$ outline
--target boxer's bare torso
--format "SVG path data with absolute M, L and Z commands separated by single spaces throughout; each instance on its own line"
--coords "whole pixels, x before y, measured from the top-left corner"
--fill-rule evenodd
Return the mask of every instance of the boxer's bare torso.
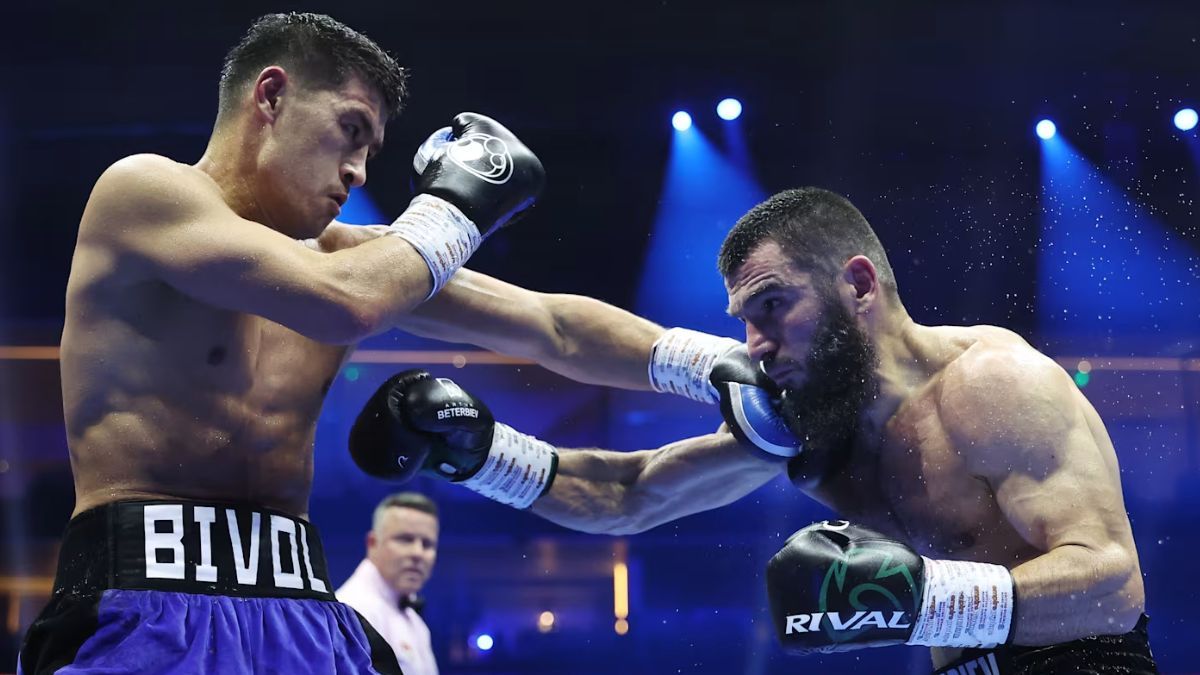
M 354 226 L 329 221 L 338 211 L 327 197 L 316 197 L 314 210 L 328 216 L 316 226 L 320 237 L 298 241 L 233 213 L 229 192 L 199 168 L 154 156 L 138 156 L 117 162 L 98 183 L 82 219 L 68 287 L 61 362 L 65 417 L 76 488 L 76 513 L 116 500 L 166 497 L 242 501 L 304 516 L 312 483 L 314 430 L 324 396 L 360 331 L 354 324 L 353 307 L 369 304 L 387 311 L 368 315 L 375 331 L 395 327 L 428 337 L 463 342 L 531 359 L 569 377 L 611 386 L 646 389 L 645 358 L 661 329 L 650 322 L 585 297 L 534 293 L 464 268 L 429 302 L 429 271 L 416 252 L 382 226 Z
M 947 327 L 934 329 L 949 348 L 953 359 L 908 397 L 879 430 L 864 429 L 855 443 L 847 467 L 817 490 L 815 495 L 842 516 L 903 541 L 927 557 L 995 563 L 1013 569 L 1040 556 L 1064 538 L 1077 537 L 1080 542 L 1113 542 L 1133 555 L 1134 570 L 1118 592 L 1141 603 L 1143 587 L 1136 551 L 1123 503 L 1115 451 L 1098 413 L 1056 365 L 1011 333 L 990 327 Z M 1022 436 L 1065 425 L 1081 442 L 1061 442 L 1049 439 L 1032 453 Z M 935 663 L 947 663 L 957 657 L 957 650 L 935 649 Z M 1006 492 L 1020 502 L 1003 507 L 996 493 Z M 1038 392 L 1013 391 L 1013 384 L 1042 389 Z M 1078 531 L 1072 534 L 1058 531 L 1068 523 Z M 1023 455 L 1011 452 L 1013 444 L 1027 448 Z
M 879 428 L 862 427 L 845 467 L 809 493 L 841 516 L 904 542 L 930 558 L 986 562 L 1012 568 L 1020 596 L 1017 620 L 1019 644 L 1049 644 L 1088 634 L 1085 606 L 1093 612 L 1143 604 L 1143 587 L 1130 527 L 1124 508 L 1115 451 L 1096 412 L 1058 365 L 1006 330 L 984 327 L 917 327 L 924 347 L 919 365 L 894 381 L 908 383 L 896 409 L 885 414 Z M 567 526 L 590 531 L 637 532 L 679 517 L 730 503 L 780 474 L 782 466 L 745 448 L 727 431 L 668 444 L 660 450 L 624 453 L 589 450 L 563 452 L 552 491 L 533 505 L 533 511 Z M 1075 574 L 1081 558 L 1101 569 L 1108 558 L 1132 561 L 1132 573 L 1111 578 Z M 956 650 L 934 649 L 934 662 L 946 663 L 957 655 Z M 1080 554 L 1080 558 L 1061 557 L 1063 551 Z M 1106 632 L 1126 631 L 1114 623 Z
M 350 348 L 320 343 L 260 316 L 221 309 L 189 297 L 153 275 L 123 250 L 122 239 L 112 234 L 133 223 L 113 221 L 102 208 L 88 208 L 83 218 L 67 291 L 66 321 L 61 344 L 62 383 L 67 433 L 76 487 L 76 514 L 102 504 L 125 499 L 186 498 L 249 502 L 304 517 L 312 482 L 314 429 L 323 399 Z M 356 228 L 333 223 L 310 248 L 352 246 Z M 221 195 L 215 184 L 194 167 L 177 164 L 176 171 L 195 175 L 194 185 Z

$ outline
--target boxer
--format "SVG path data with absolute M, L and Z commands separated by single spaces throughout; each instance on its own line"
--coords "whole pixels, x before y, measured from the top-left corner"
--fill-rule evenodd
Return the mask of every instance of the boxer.
M 1116 453 L 1099 416 L 1064 370 L 1007 329 L 988 326 L 922 326 L 904 309 L 886 253 L 865 217 L 844 197 L 819 188 L 803 188 L 779 193 L 749 211 L 731 228 L 717 261 L 728 291 L 730 314 L 744 322 L 749 357 L 782 391 L 715 379 L 727 425 L 716 433 L 630 454 L 593 449 L 562 450 L 494 421 L 484 404 L 450 381 L 417 370 L 396 375 L 367 402 L 350 437 L 350 451 L 365 471 L 402 480 L 420 471 L 456 482 L 487 496 L 585 532 L 631 533 L 736 500 L 785 471 L 799 487 L 852 522 L 822 523 L 798 531 L 768 565 L 767 580 L 774 622 L 783 645 L 794 652 L 831 651 L 898 644 L 931 646 L 934 668 L 943 673 L 1156 673 L 1147 637 L 1142 576 L 1121 489 Z

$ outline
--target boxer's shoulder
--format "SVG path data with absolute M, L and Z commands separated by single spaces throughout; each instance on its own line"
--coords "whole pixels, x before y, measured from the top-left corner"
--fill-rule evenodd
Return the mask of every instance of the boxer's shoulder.
M 965 400 L 978 403 L 1010 395 L 1039 394 L 1034 389 L 1046 391 L 1048 386 L 1060 381 L 1066 373 L 1052 359 L 1038 351 L 1013 331 L 992 326 L 963 327 L 956 335 L 957 341 L 952 356 L 936 378 L 944 403 Z
M 194 184 L 199 185 L 207 183 L 216 187 L 203 171 L 193 166 L 181 163 L 164 156 L 150 153 L 141 153 L 127 156 L 111 164 L 101 175 L 96 184 L 96 190 L 127 190 L 135 193 L 149 192 L 151 188 L 162 188 L 164 183 L 180 182 L 186 185 Z
M 1070 399 L 1074 386 L 1066 372 L 1054 361 L 1015 336 L 999 335 L 977 340 L 944 368 L 939 377 L 937 404 L 939 416 L 948 436 L 965 454 L 985 461 L 994 451 L 1038 447 L 1056 437 L 1068 422 L 1063 412 L 1071 410 Z
M 155 154 L 138 154 L 125 157 L 109 166 L 101 175 L 94 186 L 81 223 L 81 230 L 116 231 L 143 224 L 162 224 L 195 208 L 211 207 L 226 208 L 219 187 L 207 174 L 197 168 Z M 110 228 L 117 220 L 122 228 Z

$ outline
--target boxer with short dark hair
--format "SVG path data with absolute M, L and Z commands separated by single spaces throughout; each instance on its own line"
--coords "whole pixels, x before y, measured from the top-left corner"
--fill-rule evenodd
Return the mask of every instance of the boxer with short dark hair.
M 428 138 L 413 160 L 417 196 L 391 226 L 354 227 L 334 221 L 350 190 L 365 183 L 367 160 L 382 147 L 385 123 L 404 104 L 406 72 L 373 41 L 325 15 L 277 14 L 260 18 L 228 56 L 222 73 L 219 116 L 204 154 L 194 166 L 148 154 L 118 160 L 97 180 L 82 217 L 67 292 L 61 371 L 66 426 L 76 494 L 51 601 L 27 633 L 18 667 L 27 674 L 109 668 L 143 672 L 249 673 L 264 663 L 281 672 L 398 672 L 392 652 L 350 608 L 335 602 L 316 531 L 305 521 L 312 482 L 314 429 L 329 385 L 359 339 L 395 326 L 532 358 L 561 373 L 596 383 L 645 389 L 657 386 L 648 373 L 659 373 L 666 384 L 707 378 L 671 365 L 680 353 L 699 363 L 739 363 L 747 385 L 757 381 L 746 354 L 725 340 L 657 326 L 592 299 L 527 291 L 460 268 L 487 236 L 516 218 L 541 192 L 544 171 L 536 156 L 506 127 L 482 115 L 463 113 Z M 706 386 L 681 391 L 715 400 L 717 391 Z
M 494 421 L 484 405 L 452 382 L 415 370 L 393 377 L 364 407 L 351 436 L 351 451 L 363 467 L 380 475 L 405 477 L 421 469 L 577 530 L 629 534 L 737 500 L 785 470 L 805 492 L 854 522 L 820 523 L 797 532 L 767 566 L 768 593 L 779 638 L 792 652 L 831 651 L 900 644 L 932 646 L 934 666 L 942 673 L 1156 673 L 1148 642 L 1140 566 L 1123 500 L 1116 454 L 1098 415 L 1064 370 L 1010 331 L 990 326 L 921 326 L 908 317 L 882 246 L 866 220 L 848 200 L 824 189 L 804 188 L 779 193 L 748 212 L 731 230 L 719 255 L 732 315 L 745 322 L 749 356 L 782 389 L 775 401 L 767 390 L 751 390 L 751 405 L 721 406 L 730 429 L 646 451 L 560 450 Z M 742 384 L 714 382 L 728 402 L 738 402 Z

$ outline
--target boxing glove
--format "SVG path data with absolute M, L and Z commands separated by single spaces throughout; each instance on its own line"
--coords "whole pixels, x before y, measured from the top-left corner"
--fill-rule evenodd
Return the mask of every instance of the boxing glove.
M 413 159 L 418 193 L 404 213 L 389 228 L 389 234 L 404 238 L 417 250 L 431 271 L 431 298 L 477 249 L 485 237 L 506 224 L 534 203 L 544 186 L 544 170 L 538 158 L 506 128 L 491 118 L 473 113 L 460 113 L 450 126 L 436 131 L 421 145 Z
M 791 458 L 800 453 L 800 444 L 775 409 L 774 403 L 780 392 L 774 383 L 755 366 L 743 344 L 735 340 L 681 328 L 673 328 L 664 332 L 652 347 L 648 378 L 654 391 L 673 393 L 707 403 L 719 403 L 724 419 L 736 437 L 770 457 Z
M 766 582 L 773 623 L 783 647 L 795 653 L 834 652 L 898 644 L 957 647 L 989 647 L 1004 643 L 1009 635 L 1014 607 L 1012 577 L 1004 566 L 973 562 L 932 560 L 919 555 L 908 546 L 869 529 L 841 521 L 822 521 L 794 533 L 767 565 Z
M 483 495 L 509 505 L 525 508 L 549 489 L 557 468 L 557 452 L 548 444 L 496 422 L 485 404 L 447 378 L 434 378 L 428 371 L 414 369 L 402 372 L 386 380 L 367 402 L 354 423 L 349 437 L 349 450 L 356 464 L 369 475 L 403 483 L 422 473 L 463 485 Z

